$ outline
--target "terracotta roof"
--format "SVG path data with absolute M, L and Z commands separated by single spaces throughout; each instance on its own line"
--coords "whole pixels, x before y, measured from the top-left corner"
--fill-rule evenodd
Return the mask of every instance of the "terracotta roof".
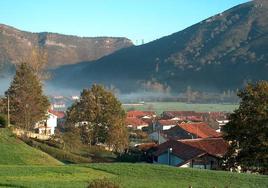
M 182 123 L 178 125 L 180 126 L 180 127 L 190 133 L 195 134 L 197 137 L 202 138 L 215 137 L 219 137 L 222 135 L 214 130 L 215 129 L 210 128 L 208 124 L 204 123 Z
M 128 117 L 127 117 L 125 121 L 126 125 L 138 126 L 143 125 L 147 125 L 149 124 L 145 122 L 140 119 L 133 117 L 135 118 L 131 117 L 132 118 Z
M 151 116 L 155 115 L 155 112 L 149 111 L 128 111 L 127 113 L 127 117 L 134 117 L 138 118 L 136 117 L 140 118 L 144 116 Z
M 56 116 L 57 116 L 57 118 L 61 119 L 65 117 L 65 113 L 61 111 L 55 111 L 50 109 L 49 111 L 48 109 L 48 112 Z
M 195 147 L 193 147 L 189 145 L 183 143 L 175 140 L 170 140 L 166 142 L 161 144 L 158 146 L 156 152 L 153 154 L 156 156 L 158 156 L 168 151 L 169 148 L 172 148 L 172 153 L 181 159 L 182 159 L 185 161 L 189 160 L 198 156 L 200 156 L 206 154 L 206 152 Z
M 228 149 L 228 143 L 221 138 L 206 138 L 204 139 L 196 139 L 178 140 L 181 142 L 186 144 L 197 148 L 207 152 L 209 154 L 213 156 L 220 157 L 224 156 L 226 153 Z
M 173 120 L 158 120 L 158 123 L 161 125 L 177 125 L 177 122 L 179 121 Z

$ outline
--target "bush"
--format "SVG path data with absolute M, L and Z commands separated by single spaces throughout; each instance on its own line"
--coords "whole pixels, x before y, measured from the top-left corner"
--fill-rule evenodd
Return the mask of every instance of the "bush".
M 39 149 L 44 152 L 61 161 L 65 163 L 73 163 L 77 164 L 82 163 L 88 163 L 92 162 L 90 158 L 87 158 L 68 152 L 67 151 L 52 147 L 42 143 L 40 143 L 36 141 L 29 139 L 25 139 L 24 137 L 23 141 L 27 143 L 27 144 L 31 146 Z
M 107 179 L 96 179 L 98 180 L 93 180 L 88 186 L 88 188 L 120 188 L 121 186 L 117 183 Z
M 0 127 L 5 127 L 7 125 L 6 118 L 2 115 L 0 115 Z
M 143 152 L 136 148 L 130 148 L 128 152 L 127 153 L 123 153 L 117 157 L 117 161 L 120 162 L 131 162 L 129 163 L 141 162 L 146 161 L 146 157 Z

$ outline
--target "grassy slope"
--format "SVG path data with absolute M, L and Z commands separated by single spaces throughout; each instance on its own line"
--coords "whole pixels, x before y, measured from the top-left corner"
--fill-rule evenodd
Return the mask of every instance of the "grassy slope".
M 0 129 L 0 164 L 25 165 L 61 165 L 62 163 L 48 155 L 48 154 L 42 152 L 29 146 L 20 140 L 15 137 L 14 136 L 8 129 L 2 129 L 4 128 Z
M 143 164 L 115 163 L 111 164 L 68 165 L 58 165 L 62 164 L 48 155 L 36 149 L 32 148 L 14 137 L 12 135 L 8 129 L 0 129 L 0 187 L 73 187 L 86 187 L 89 181 L 106 177 L 118 182 L 124 187 L 150 187 L 154 188 L 161 187 L 187 187 L 191 184 L 194 188 L 199 187 L 223 187 L 227 186 L 233 188 L 257 188 L 268 187 L 268 176 L 253 175 L 245 174 L 236 174 L 228 172 L 223 172 L 202 170 L 177 168 L 159 165 Z

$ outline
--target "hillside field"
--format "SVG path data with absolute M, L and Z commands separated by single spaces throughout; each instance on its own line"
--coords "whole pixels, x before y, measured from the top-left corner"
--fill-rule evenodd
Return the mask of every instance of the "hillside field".
M 221 187 L 224 188 L 264 188 L 268 187 L 268 176 L 255 175 L 249 174 L 240 174 L 228 172 L 178 168 L 161 165 L 139 163 L 135 164 L 131 163 L 97 163 L 85 164 L 65 165 L 44 152 L 29 146 L 14 136 L 9 129 L 3 128 L 0 131 L 0 187 L 15 187 L 24 188 L 28 187 L 51 188 L 49 187 L 58 188 L 64 187 L 71 188 L 85 188 L 92 180 L 105 178 L 117 183 L 126 188 L 157 188 L 165 187 L 172 188 L 193 186 L 193 188 Z
M 39 150 L 29 146 L 22 141 L 18 139 L 13 135 L 9 129 L 0 128 L 0 165 L 61 165 L 63 164 L 49 155 Z
M 194 104 L 190 103 L 174 102 L 150 102 L 152 103 L 147 103 L 135 105 L 128 104 L 122 106 L 127 110 L 137 110 L 150 111 L 154 111 L 160 114 L 164 111 L 187 111 L 206 112 L 214 112 L 218 111 L 225 112 L 232 112 L 239 107 L 238 106 L 237 104 Z

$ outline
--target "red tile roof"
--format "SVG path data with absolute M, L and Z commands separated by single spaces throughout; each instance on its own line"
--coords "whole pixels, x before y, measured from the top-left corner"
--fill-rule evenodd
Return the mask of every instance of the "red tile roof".
M 140 118 L 144 116 L 154 116 L 155 114 L 155 112 L 149 111 L 128 111 L 127 113 L 127 117 L 133 117 Z
M 161 125 L 177 125 L 177 122 L 179 121 L 173 120 L 158 120 L 158 123 Z
M 207 152 L 209 154 L 213 156 L 220 157 L 224 156 L 226 153 L 228 149 L 228 143 L 222 138 L 207 138 L 203 139 L 196 139 L 178 140 L 183 143 L 202 150 Z
M 197 148 L 183 143 L 178 141 L 172 140 L 170 140 L 166 142 L 161 144 L 158 146 L 156 152 L 153 154 L 156 156 L 158 156 L 168 151 L 169 148 L 172 148 L 172 153 L 185 161 L 189 160 L 198 156 L 200 156 L 206 154 L 206 152 L 202 150 Z
M 216 137 L 220 137 L 222 135 L 214 130 L 215 129 L 210 128 L 208 124 L 204 123 L 182 123 L 178 125 L 186 131 L 190 133 L 194 134 L 200 138 Z
M 128 125 L 137 126 L 143 125 L 147 125 L 149 124 L 145 122 L 140 119 L 133 117 L 135 118 L 131 117 L 127 117 L 125 121 L 125 122 L 128 127 Z
M 61 119 L 65 117 L 65 113 L 61 111 L 56 111 L 49 109 L 48 112 L 56 116 L 57 116 L 57 118 Z

